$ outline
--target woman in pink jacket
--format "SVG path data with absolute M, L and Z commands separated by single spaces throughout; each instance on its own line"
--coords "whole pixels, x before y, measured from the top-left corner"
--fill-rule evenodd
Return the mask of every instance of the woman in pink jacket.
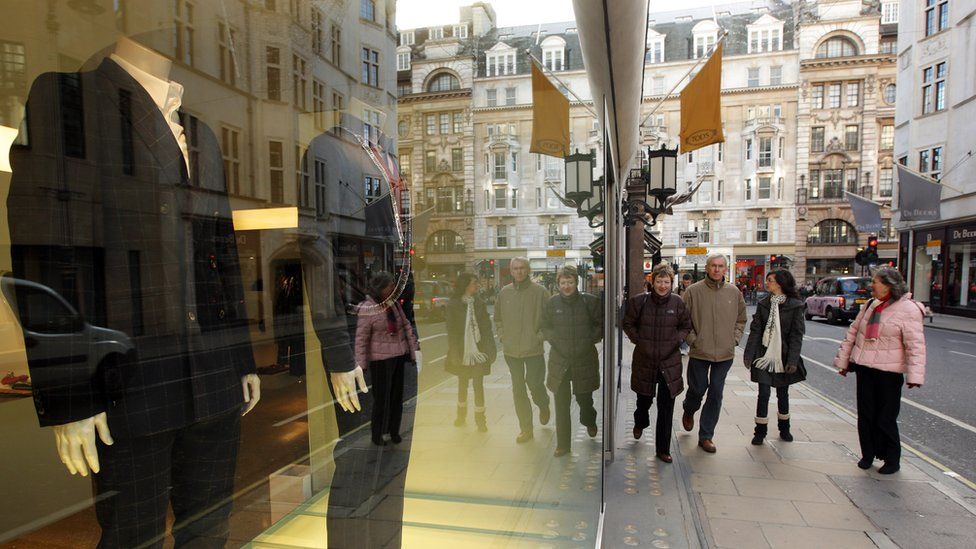
M 397 299 L 389 299 L 396 288 L 391 273 L 381 271 L 371 278 L 368 285 L 368 298 L 359 305 L 355 351 L 357 364 L 369 372 L 373 393 L 372 426 L 372 443 L 381 446 L 386 445 L 382 435 L 388 432 L 393 443 L 401 443 L 400 430 L 403 406 L 404 369 L 415 357 L 415 351 L 419 349 L 418 340 Z
M 891 474 L 899 471 L 901 450 L 897 421 L 900 408 L 902 385 L 907 381 L 909 389 L 923 385 L 926 357 L 922 305 L 913 301 L 901 274 L 893 268 L 884 267 L 875 271 L 871 285 L 873 298 L 864 306 L 850 327 L 833 363 L 843 377 L 851 370 L 857 374 L 857 393 L 858 432 L 862 457 L 858 464 L 861 469 L 869 469 L 876 457 L 885 462 L 878 472 L 882 474 Z

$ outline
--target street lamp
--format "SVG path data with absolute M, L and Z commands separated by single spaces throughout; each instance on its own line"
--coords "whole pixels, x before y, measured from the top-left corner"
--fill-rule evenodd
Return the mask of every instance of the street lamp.
M 651 226 L 655 225 L 658 216 L 666 211 L 667 200 L 677 192 L 676 184 L 677 148 L 668 150 L 664 144 L 658 150 L 647 148 L 647 169 L 633 169 L 627 181 L 628 198 L 622 203 L 622 210 L 625 226 L 632 226 L 638 221 Z M 653 198 L 654 204 L 648 204 L 648 197 Z
M 602 177 L 593 183 L 593 194 L 591 197 L 584 199 L 577 209 L 577 216 L 587 218 L 590 228 L 597 228 L 603 226 L 604 190 L 604 185 Z
M 577 150 L 575 154 L 568 155 L 565 159 L 565 198 L 579 205 L 586 199 L 593 196 L 593 168 L 594 160 L 593 155 L 586 153 L 581 153 Z

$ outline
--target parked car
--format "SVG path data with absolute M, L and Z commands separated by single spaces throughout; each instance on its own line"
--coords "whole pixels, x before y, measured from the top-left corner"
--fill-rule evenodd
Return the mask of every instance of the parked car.
M 451 287 L 447 282 L 429 280 L 417 282 L 413 304 L 414 313 L 418 318 L 422 318 L 429 321 L 443 320 L 447 305 L 450 301 Z
M 828 322 L 835 323 L 846 320 L 853 320 L 858 313 L 862 304 L 866 303 L 870 296 L 871 292 L 870 288 L 871 278 L 867 277 L 845 276 L 835 276 L 822 279 L 816 283 L 813 295 L 806 299 L 806 311 L 805 316 L 808 321 L 817 315 L 826 318 Z

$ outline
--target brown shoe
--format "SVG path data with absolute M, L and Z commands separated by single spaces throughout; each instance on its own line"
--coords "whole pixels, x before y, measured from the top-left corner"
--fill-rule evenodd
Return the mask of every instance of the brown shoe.
M 699 442 L 699 446 L 705 451 L 709 453 L 716 453 L 716 447 L 714 443 L 709 439 L 704 439 Z
M 685 431 L 691 432 L 694 427 L 694 414 L 684 413 L 682 417 L 682 425 Z
M 671 455 L 666 453 L 657 453 L 657 458 L 666 463 L 672 463 L 673 459 Z
M 533 431 L 528 431 L 526 432 L 522 432 L 517 436 L 516 441 L 519 445 L 527 442 L 533 440 L 534 436 Z
M 567 448 L 557 448 L 552 456 L 557 457 L 561 457 L 568 454 L 571 450 Z
M 551 417 L 551 413 L 548 404 L 544 408 L 540 408 L 539 413 L 539 420 L 541 425 L 548 425 L 550 421 Z
M 639 439 L 642 437 L 643 429 L 640 429 L 635 427 L 634 429 L 633 427 L 633 435 L 635 439 Z
M 592 438 L 597 436 L 598 432 L 598 427 L 595 425 L 591 426 L 587 426 L 587 434 Z

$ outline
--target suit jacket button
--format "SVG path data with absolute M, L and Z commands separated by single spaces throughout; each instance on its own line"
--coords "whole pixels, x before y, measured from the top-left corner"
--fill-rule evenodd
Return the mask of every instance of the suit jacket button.
M 196 320 L 196 316 L 194 312 L 189 312 L 187 315 L 187 316 L 190 321 L 194 321 Z

